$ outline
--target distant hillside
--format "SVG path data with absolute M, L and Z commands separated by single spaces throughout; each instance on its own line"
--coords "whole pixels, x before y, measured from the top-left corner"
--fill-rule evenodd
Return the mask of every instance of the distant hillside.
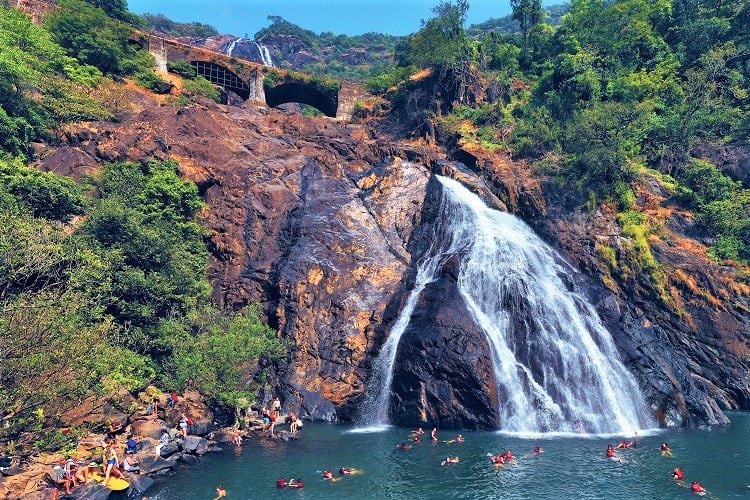
M 252 39 L 219 33 L 211 26 L 199 23 L 177 23 L 161 15 L 146 14 L 142 17 L 148 29 L 180 38 L 187 43 L 226 53 L 238 58 L 265 64 L 272 62 L 273 66 L 342 78 L 362 80 L 381 73 L 394 63 L 394 57 L 399 43 L 403 43 L 408 37 L 373 32 L 355 36 L 337 35 L 331 32 L 316 33 L 292 23 L 279 16 L 268 16 L 271 25 L 255 33 Z M 497 31 L 507 34 L 515 34 L 519 32 L 518 24 L 510 15 L 470 26 L 467 31 L 472 38 L 479 38 L 486 33 Z M 546 8 L 546 23 L 558 25 L 568 8 L 567 4 Z

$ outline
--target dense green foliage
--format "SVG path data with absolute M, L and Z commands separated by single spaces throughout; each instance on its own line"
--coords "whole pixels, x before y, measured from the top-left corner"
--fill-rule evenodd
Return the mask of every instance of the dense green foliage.
M 91 97 L 91 87 L 100 83 L 101 73 L 93 67 L 80 64 L 77 60 L 66 55 L 64 50 L 56 44 L 48 31 L 32 24 L 29 18 L 16 10 L 0 7 L 0 150 L 7 154 L 28 156 L 30 142 L 51 137 L 49 131 L 70 120 L 106 118 L 110 114 L 97 100 Z
M 556 179 L 568 192 L 566 200 L 574 206 L 593 208 L 599 202 L 611 202 L 625 214 L 638 209 L 633 187 L 641 171 L 652 168 L 677 182 L 674 200 L 697 212 L 706 236 L 715 241 L 710 253 L 717 258 L 747 260 L 750 253 L 748 188 L 726 176 L 710 163 L 692 157 L 696 144 L 747 143 L 750 132 L 750 44 L 747 36 L 750 3 L 707 0 L 573 0 L 558 25 L 549 24 L 538 0 L 511 1 L 517 32 L 507 35 L 496 30 L 497 23 L 485 26 L 492 32 L 462 31 L 465 2 L 442 2 L 435 10 L 436 17 L 423 23 L 422 29 L 397 47 L 394 59 L 405 69 L 431 68 L 431 78 L 397 85 L 393 70 L 371 79 L 373 90 L 398 89 L 389 93 L 396 109 L 411 129 L 429 137 L 434 131 L 448 142 L 460 137 L 492 149 L 504 147 Z M 482 80 L 486 95 L 473 102 L 471 89 Z M 645 262 L 652 260 L 644 244 L 632 249 Z M 657 266 L 644 265 L 656 283 L 660 278 Z M 453 87 L 467 92 L 448 92 Z
M 108 164 L 85 185 L 94 196 L 83 195 L 83 189 L 64 177 L 39 172 L 16 162 L 0 162 L 0 330 L 0 374 L 4 382 L 0 390 L 0 440 L 11 438 L 23 430 L 41 429 L 48 417 L 65 411 L 91 395 L 109 393 L 119 388 L 139 389 L 158 377 L 177 389 L 192 385 L 230 404 L 240 397 L 251 400 L 256 387 L 253 376 L 259 356 L 279 356 L 283 351 L 273 331 L 263 324 L 257 307 L 236 313 L 220 311 L 209 302 L 210 289 L 205 273 L 207 257 L 204 231 L 195 218 L 203 204 L 195 185 L 178 177 L 176 161 Z M 84 214 L 83 221 L 71 224 L 71 216 Z

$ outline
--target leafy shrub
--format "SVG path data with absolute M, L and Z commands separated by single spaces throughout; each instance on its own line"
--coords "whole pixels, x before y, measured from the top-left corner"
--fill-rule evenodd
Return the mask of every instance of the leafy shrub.
M 169 61 L 167 64 L 167 68 L 169 72 L 174 73 L 186 79 L 192 79 L 196 77 L 196 70 L 191 63 L 187 61 L 182 60 L 180 61 Z
M 198 95 L 206 97 L 216 102 L 221 102 L 221 95 L 219 90 L 209 81 L 201 76 L 199 76 L 191 80 L 184 80 L 182 92 L 189 96 L 194 96 Z

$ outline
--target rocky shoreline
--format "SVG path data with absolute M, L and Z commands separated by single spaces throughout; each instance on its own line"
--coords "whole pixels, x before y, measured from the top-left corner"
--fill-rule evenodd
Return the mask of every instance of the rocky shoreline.
M 104 417 L 100 424 L 109 426 L 116 431 L 108 433 L 91 433 L 78 438 L 71 436 L 71 443 L 62 451 L 41 453 L 23 457 L 11 457 L 10 466 L 0 468 L 0 498 L 6 499 L 45 500 L 54 497 L 53 475 L 56 467 L 70 457 L 79 464 L 96 463 L 100 465 L 104 462 L 105 444 L 108 439 L 114 438 L 117 454 L 121 461 L 125 458 L 126 440 L 131 436 L 137 443 L 135 458 L 139 461 L 140 473 L 122 472 L 123 478 L 130 483 L 128 495 L 134 492 L 148 499 L 147 493 L 158 478 L 171 475 L 177 465 L 195 465 L 206 453 L 222 451 L 224 446 L 234 446 L 237 439 L 257 438 L 289 440 L 293 438 L 288 431 L 278 429 L 273 437 L 263 430 L 264 424 L 257 412 L 249 409 L 240 415 L 232 415 L 211 406 L 205 396 L 190 390 L 180 396 L 172 408 L 167 403 L 169 396 L 150 387 L 140 395 L 140 402 L 124 391 L 110 402 L 99 417 Z M 59 486 L 57 498 L 72 500 L 106 500 L 113 491 L 96 480 L 90 479 L 86 483 L 73 486 L 70 494 Z M 178 429 L 182 415 L 189 416 L 192 424 L 188 426 L 186 438 L 181 436 Z M 160 437 L 166 429 L 170 435 L 169 441 L 158 448 Z M 144 403 L 144 392 L 149 402 L 157 408 L 148 413 L 148 403 Z M 283 415 L 276 420 L 278 426 L 287 422 Z

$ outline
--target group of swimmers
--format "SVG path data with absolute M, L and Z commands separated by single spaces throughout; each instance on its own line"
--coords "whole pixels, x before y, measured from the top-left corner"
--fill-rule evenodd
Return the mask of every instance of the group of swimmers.
M 616 448 L 635 448 L 637 443 L 635 439 L 633 441 L 627 442 L 624 441 L 616 446 L 608 445 L 605 454 L 607 458 L 621 462 L 622 460 L 616 453 Z M 684 485 L 684 473 L 681 467 L 675 467 L 672 472 L 672 478 L 681 485 Z M 707 490 L 697 481 L 692 481 L 690 486 L 691 491 L 702 496 L 706 494 Z M 673 456 L 673 449 L 665 442 L 660 445 L 660 451 L 663 456 Z

